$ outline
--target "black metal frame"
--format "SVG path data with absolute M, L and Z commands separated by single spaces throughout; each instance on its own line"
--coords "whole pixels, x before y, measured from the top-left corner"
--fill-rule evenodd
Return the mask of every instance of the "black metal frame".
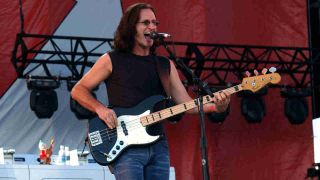
M 319 26 L 320 22 L 320 13 L 319 15 L 320 9 L 320 1 L 318 0 L 307 0 L 308 14 L 308 25 L 309 43 L 309 47 L 316 48 L 320 48 L 320 39 L 319 41 L 320 35 L 320 30 Z M 314 86 L 318 88 L 313 88 L 313 95 L 312 93 L 313 101 L 313 118 L 315 118 L 320 117 L 320 101 L 319 103 L 320 95 L 320 90 L 319 86 L 320 82 L 320 76 L 316 74 L 318 73 L 316 72 L 320 72 L 320 65 L 315 65 L 313 69 L 314 73 L 311 74 L 313 80 L 312 82 L 312 86 Z M 320 63 L 320 58 L 313 58 L 315 62 L 316 62 Z M 319 56 L 319 52 L 315 52 L 314 51 L 313 56 Z
M 288 82 L 282 82 L 281 86 L 287 86 L 301 88 L 311 87 L 312 65 L 320 65 L 318 61 L 319 57 L 311 58 L 312 53 L 319 54 L 319 49 L 302 48 L 284 47 L 256 46 L 232 45 L 174 42 L 175 49 L 178 50 L 177 57 L 184 60 L 189 67 L 195 71 L 195 74 L 205 81 L 212 80 L 210 85 L 224 86 L 228 83 L 237 83 L 244 77 L 243 73 L 247 70 L 260 69 L 273 66 L 277 68 L 277 72 L 290 78 L 291 84 L 285 84 Z M 113 39 L 69 36 L 58 36 L 31 34 L 18 34 L 16 43 L 13 51 L 12 62 L 19 78 L 25 78 L 32 73 L 32 71 L 41 66 L 45 71 L 45 77 L 59 76 L 51 73 L 48 65 L 52 64 L 59 65 L 63 65 L 70 71 L 70 75 L 78 79 L 83 76 L 85 67 L 91 67 L 95 60 L 103 54 L 96 51 L 106 43 L 112 50 L 113 44 Z M 29 64 L 38 64 L 34 69 L 26 71 Z M 51 50 L 41 50 L 46 44 L 52 46 Z M 67 50 L 61 47 L 61 41 L 64 41 L 64 45 L 69 44 Z M 36 40 L 37 44 L 28 45 L 28 40 Z M 38 54 L 49 55 L 45 58 L 37 58 Z M 70 76 L 63 76 L 59 79 L 65 79 Z
M 312 87 L 310 84 L 311 80 L 312 66 L 316 64 L 311 57 L 311 51 L 319 51 L 319 49 L 284 47 L 256 46 L 232 45 L 213 44 L 195 43 L 174 43 L 177 49 L 181 50 L 186 48 L 185 55 L 180 55 L 179 58 L 183 59 L 188 65 L 192 69 L 194 70 L 197 76 L 201 77 L 202 80 L 206 80 L 217 86 L 224 86 L 228 83 L 238 83 L 244 76 L 244 72 L 248 70 L 276 67 L 279 74 L 283 75 L 287 75 L 292 84 L 285 84 L 289 82 L 282 82 L 282 85 L 300 88 Z M 179 49 L 179 46 L 184 47 Z
M 260 69 L 273 66 L 277 68 L 277 72 L 286 78 L 277 87 L 306 88 L 317 89 L 315 95 L 318 95 L 319 83 L 312 78 L 317 76 L 313 68 L 320 66 L 320 49 L 313 48 L 256 46 L 234 45 L 195 43 L 171 42 L 174 46 L 176 56 L 184 61 L 195 73 L 201 80 L 206 81 L 212 86 L 225 86 L 239 83 L 244 76 L 244 71 L 249 70 Z M 36 69 L 40 67 L 44 68 L 45 76 L 36 76 L 41 79 L 51 79 L 58 76 L 60 80 L 79 79 L 84 75 L 86 67 L 91 67 L 97 58 L 102 55 L 101 51 L 97 51 L 105 45 L 111 49 L 113 48 L 113 39 L 69 36 L 58 36 L 18 33 L 12 57 L 12 62 L 19 78 L 27 78 Z M 51 64 L 64 66 L 66 70 L 70 70 L 68 75 L 56 75 L 52 73 L 49 67 Z M 50 46 L 52 50 L 41 50 L 45 45 Z M 29 64 L 35 64 L 35 67 L 27 69 Z M 39 58 L 40 54 L 48 56 L 45 58 Z M 31 40 L 37 43 L 30 45 Z M 64 46 L 68 45 L 66 49 L 60 46 Z
M 86 37 L 68 36 L 57 36 L 33 34 L 25 34 L 17 34 L 17 38 L 13 52 L 12 59 L 13 66 L 15 67 L 18 78 L 28 78 L 37 68 L 43 68 L 45 75 L 39 76 L 36 75 L 37 78 L 44 79 L 51 79 L 58 76 L 60 80 L 67 80 L 71 77 L 74 79 L 80 79 L 84 75 L 86 67 L 91 67 L 97 58 L 103 54 L 98 52 L 99 48 L 107 44 L 108 47 L 112 48 L 112 39 Z M 67 75 L 59 75 L 52 73 L 49 67 L 51 65 L 60 65 L 65 67 L 68 71 Z M 36 64 L 36 66 L 28 70 L 27 68 L 29 64 Z M 49 46 L 51 50 L 43 50 L 43 46 Z M 36 43 L 31 44 L 31 40 Z M 38 55 L 47 56 L 45 58 Z

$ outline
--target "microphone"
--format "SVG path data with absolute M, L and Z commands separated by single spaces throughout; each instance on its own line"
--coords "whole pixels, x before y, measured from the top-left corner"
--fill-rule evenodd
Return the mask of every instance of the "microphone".
M 160 33 L 153 31 L 151 31 L 149 36 L 150 36 L 151 39 L 163 39 L 169 37 L 171 37 L 171 35 L 166 33 Z

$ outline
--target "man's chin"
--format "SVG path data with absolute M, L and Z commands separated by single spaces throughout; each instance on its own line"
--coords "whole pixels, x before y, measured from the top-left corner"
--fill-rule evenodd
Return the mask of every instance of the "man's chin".
M 150 42 L 147 41 L 145 45 L 146 48 L 148 48 L 152 47 L 153 43 L 153 42 L 154 41 Z
M 154 40 L 152 39 L 146 38 L 146 41 L 149 46 L 151 44 L 152 47 Z

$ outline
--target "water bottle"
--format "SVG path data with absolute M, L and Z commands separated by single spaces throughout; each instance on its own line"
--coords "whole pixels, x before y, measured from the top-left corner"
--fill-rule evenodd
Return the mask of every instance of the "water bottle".
M 69 147 L 65 146 L 65 163 L 66 165 L 70 165 L 70 154 Z
M 65 147 L 62 145 L 60 145 L 60 149 L 58 153 L 58 162 L 57 160 L 58 163 L 56 164 L 60 165 L 64 165 L 65 163 Z

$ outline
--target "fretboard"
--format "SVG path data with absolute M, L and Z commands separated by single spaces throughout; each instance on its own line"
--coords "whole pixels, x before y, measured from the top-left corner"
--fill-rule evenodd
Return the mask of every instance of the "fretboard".
M 141 122 L 143 126 L 146 126 L 155 123 L 173 116 L 184 112 L 192 109 L 198 106 L 199 102 L 200 99 L 198 98 L 187 102 L 173 106 L 172 107 L 161 110 L 140 118 L 140 122 Z M 234 86 L 223 90 L 221 91 L 231 94 L 238 92 L 242 90 L 241 84 Z M 213 101 L 213 96 L 210 95 L 202 96 L 203 104 L 206 104 Z M 219 92 L 213 93 L 214 96 L 221 92 L 220 90 Z

